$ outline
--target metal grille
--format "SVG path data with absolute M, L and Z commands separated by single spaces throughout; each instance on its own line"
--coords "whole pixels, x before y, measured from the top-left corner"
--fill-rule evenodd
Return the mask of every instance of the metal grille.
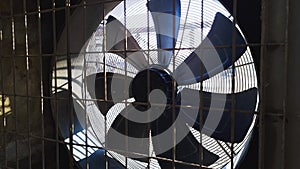
M 223 169 L 244 167 L 248 164 L 247 160 L 254 160 L 253 163 L 258 163 L 258 158 L 249 158 L 247 152 L 251 151 L 252 146 L 258 149 L 256 142 L 258 133 L 258 100 L 253 111 L 242 111 L 245 114 L 254 114 L 253 119 L 245 137 L 238 143 L 233 143 L 236 112 L 241 110 L 233 108 L 226 110 L 232 120 L 230 124 L 231 128 L 230 141 L 220 141 L 200 132 L 202 130 L 186 124 L 198 142 L 201 152 L 199 156 L 199 163 L 191 163 L 177 159 L 176 153 L 180 151 L 174 148 L 172 158 L 165 158 L 156 154 L 151 139 L 147 146 L 148 152 L 143 160 L 128 157 L 120 152 L 107 147 L 107 133 L 122 110 L 135 101 L 131 99 L 126 99 L 116 102 L 110 99 L 107 92 L 109 73 L 119 74 L 133 79 L 140 70 L 128 61 L 115 53 L 130 52 L 127 39 L 122 50 L 113 51 L 106 49 L 108 15 L 112 15 L 129 30 L 124 30 L 124 40 L 129 31 L 141 47 L 139 51 L 146 55 L 147 66 L 160 65 L 156 36 L 155 24 L 146 5 L 150 0 L 127 0 L 123 1 L 107 0 L 0 0 L 0 53 L 1 57 L 0 112 L 1 131 L 0 148 L 0 168 L 6 169 L 13 168 L 54 168 L 59 169 L 72 168 L 131 168 L 135 169 L 146 168 L 161 168 L 160 161 L 170 162 L 172 167 L 217 168 Z M 242 56 L 229 67 L 206 80 L 191 84 L 182 85 L 178 90 L 189 89 L 199 91 L 200 101 L 205 92 L 228 94 L 230 107 L 235 107 L 237 94 L 252 88 L 258 88 L 258 73 L 260 53 L 260 49 L 267 50 L 261 45 L 260 18 L 261 2 L 250 2 L 249 9 L 245 8 L 247 4 L 242 5 L 236 0 L 229 1 L 203 0 L 181 0 L 181 16 L 178 37 L 172 50 L 173 56 L 167 69 L 171 72 L 175 72 L 177 67 L 204 41 L 212 26 L 216 13 L 220 12 L 232 22 L 232 31 L 236 26 L 246 41 L 246 50 Z M 104 96 L 101 100 L 96 98 L 90 93 L 87 77 L 104 71 Z M 209 165 L 204 165 L 204 158 L 203 148 L 207 149 L 220 157 L 215 162 Z M 236 37 L 234 33 L 231 46 L 219 46 L 215 48 L 233 48 L 231 58 L 236 58 Z M 103 115 L 99 109 L 99 102 L 105 102 L 104 109 L 108 111 Z M 199 113 L 202 114 L 205 110 L 211 108 L 199 103 Z M 260 25 L 252 25 L 254 31 L 247 31 L 249 25 L 258 20 Z M 244 14 L 252 10 L 257 10 L 253 15 L 254 19 L 247 17 L 252 14 Z M 266 131 L 261 129 L 261 145 L 265 145 L 262 133 Z M 98 156 L 98 161 L 89 160 L 94 156 Z M 271 45 L 288 46 L 279 42 Z M 264 154 L 263 148 L 260 148 L 260 156 Z M 200 117 L 200 129 L 204 125 Z M 242 19 L 249 18 L 249 23 Z M 266 107 L 262 106 L 262 110 L 266 111 Z M 115 103 L 110 108 L 109 103 Z M 204 72 L 202 66 L 199 71 Z M 125 78 L 124 85 L 128 85 Z M 261 119 L 260 125 L 264 125 Z M 173 110 L 177 109 L 174 104 Z M 265 73 L 260 76 L 265 77 Z

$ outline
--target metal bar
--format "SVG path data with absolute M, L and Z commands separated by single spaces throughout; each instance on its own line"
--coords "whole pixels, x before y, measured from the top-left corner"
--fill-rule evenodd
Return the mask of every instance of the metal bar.
M 203 165 L 203 158 L 204 160 L 203 153 L 203 147 L 202 140 L 203 142 L 202 135 L 202 131 L 201 133 L 203 126 L 203 120 L 204 104 L 202 100 L 204 100 L 203 93 L 203 76 L 204 68 L 201 64 L 200 71 L 201 78 L 200 83 L 200 101 L 199 106 L 200 104 L 199 110 L 199 114 L 200 114 L 199 118 L 200 126 L 199 124 L 200 137 L 199 148 L 200 146 L 199 153 L 200 153 L 199 158 L 200 164 L 199 169 L 201 169 Z M 201 0 L 201 34 L 201 43 L 204 39 L 204 5 L 204 0 Z M 200 56 L 202 56 L 202 49 L 200 52 Z
M 51 112 L 56 116 L 54 118 L 56 122 L 55 129 L 55 157 L 56 163 L 55 165 L 56 169 L 59 169 L 60 167 L 60 153 L 59 144 L 60 146 L 59 139 L 59 128 L 58 123 L 59 119 L 58 110 L 58 106 L 57 104 L 58 100 L 57 95 L 54 95 L 54 101 L 53 105 L 54 109 L 52 110 L 55 112 Z M 56 56 L 57 47 L 56 42 L 57 44 L 56 33 L 56 5 L 55 0 L 52 0 L 52 23 L 53 35 L 52 33 L 53 41 L 53 59 L 55 63 L 57 60 L 57 54 Z M 57 85 L 58 87 L 57 80 L 57 63 L 53 64 L 54 78 L 54 92 L 57 93 Z M 53 86 L 53 78 L 52 76 L 51 82 L 51 86 Z
M 104 76 L 104 80 L 105 92 L 104 97 L 105 95 L 105 100 L 107 100 L 107 92 L 106 88 L 107 90 L 106 68 L 106 55 L 107 47 L 106 40 L 107 42 L 106 29 L 106 23 L 104 21 L 105 12 L 106 12 L 104 8 L 103 9 L 102 13 L 103 19 L 103 58 L 104 66 L 103 64 Z M 106 148 L 107 142 L 106 144 L 108 131 L 107 124 L 107 118 L 108 117 L 104 116 L 105 128 L 105 139 L 104 137 L 105 143 L 105 147 L 104 145 L 105 151 L 105 169 L 107 169 L 109 168 L 108 157 L 108 152 Z
M 17 100 L 15 94 L 16 96 L 16 72 L 15 68 L 16 66 L 16 62 L 15 53 L 16 55 L 15 48 L 15 39 L 14 14 L 13 8 L 14 4 L 11 0 L 10 2 L 11 26 L 12 50 L 11 56 L 13 61 L 13 65 L 14 67 L 12 71 L 13 71 L 13 84 L 14 82 L 13 89 L 13 98 L 14 102 L 13 107 L 15 112 L 16 118 L 18 117 L 18 113 L 16 103 L 17 105 Z M 4 144 L 5 166 L 6 167 L 8 167 L 7 160 L 7 155 L 6 148 L 7 150 L 6 143 L 6 134 L 8 133 L 5 133 L 6 131 L 6 118 L 4 113 Z M 17 149 L 18 144 L 16 144 L 16 154 L 15 154 L 17 158 L 16 158 L 18 161 L 18 147 Z M 15 138 L 15 142 L 18 142 L 18 138 L 16 136 Z M 15 121 L 15 126 L 18 127 L 17 121 L 16 123 Z M 17 130 L 15 131 L 19 131 L 18 128 L 16 128 Z M 17 161 L 17 166 L 19 165 Z
M 73 141 L 74 125 L 73 110 L 72 91 L 72 66 L 71 62 L 70 45 L 70 36 L 71 38 L 70 31 L 70 7 L 71 1 L 69 0 L 65 0 L 65 15 L 66 23 L 65 21 L 66 31 L 66 39 L 67 37 L 66 44 L 67 62 L 67 69 L 68 87 L 68 108 L 67 108 L 69 115 L 70 120 L 69 129 L 69 140 L 70 146 L 69 150 L 70 150 L 69 164 L 69 168 L 72 169 L 74 168 L 73 149 Z
M 128 36 L 127 25 L 127 5 L 126 7 L 127 3 L 127 0 L 124 0 L 123 10 L 124 14 L 124 28 L 125 26 L 124 33 L 125 42 L 124 45 L 124 49 L 125 57 L 127 57 L 127 51 L 128 41 L 127 34 Z M 126 119 L 125 124 L 125 132 L 128 137 L 129 133 L 128 135 L 129 132 L 128 122 Z M 128 146 L 129 148 L 129 142 L 127 136 L 125 140 L 125 145 L 126 147 L 125 152 L 128 152 L 129 151 Z M 125 156 L 125 167 L 126 169 L 129 168 L 128 165 L 128 158 L 129 157 Z M 127 70 L 127 59 L 125 59 L 125 75 L 126 77 L 128 73 Z M 128 106 L 127 100 L 125 100 L 125 105 Z M 126 113 L 128 113 L 127 111 Z
M 150 66 L 150 64 L 149 64 L 151 59 L 150 56 L 150 16 L 151 18 L 150 14 L 151 15 L 149 10 L 147 10 L 147 51 L 146 49 L 147 57 L 147 62 Z M 147 169 L 148 169 L 152 168 L 150 167 L 151 157 L 154 155 L 149 153 L 152 153 L 150 151 L 150 140 L 149 143 L 148 148 L 149 152 L 148 164 Z M 148 126 L 149 131 L 151 130 L 151 126 L 149 124 L 149 128 Z M 150 0 L 147 0 L 147 4 L 149 4 Z M 147 78 L 147 81 L 149 81 L 149 78 Z M 152 133 L 149 133 L 149 137 L 150 139 L 150 134 Z M 149 86 L 147 90 L 149 91 Z M 152 62 L 153 64 L 153 61 Z
M 43 89 L 44 91 L 43 84 L 43 71 L 42 73 L 43 68 L 43 64 L 42 49 L 42 30 L 41 5 L 41 1 L 39 0 L 37 0 L 37 11 L 38 13 L 37 18 L 38 40 L 38 55 L 40 60 L 39 61 L 40 67 L 39 67 L 41 71 L 40 72 L 40 96 L 39 101 L 40 99 L 40 104 L 41 124 L 42 132 L 41 130 L 42 137 L 45 137 L 45 130 L 44 111 L 44 97 L 43 99 L 44 94 Z M 42 147 L 40 148 L 42 149 L 41 151 L 42 165 L 42 169 L 45 169 L 46 166 L 45 161 L 45 153 L 46 155 L 45 146 L 45 141 L 40 139 Z M 27 14 L 27 10 L 23 12 Z M 27 51 L 26 55 L 30 54 Z M 30 131 L 29 133 L 29 137 L 31 135 Z M 26 0 L 24 0 L 25 2 L 26 4 Z
M 176 93 L 176 81 L 174 80 L 172 80 L 172 100 L 172 120 L 172 124 L 174 124 L 176 119 Z M 176 2 L 177 1 L 173 0 L 172 4 L 173 4 L 172 8 L 172 12 L 173 18 L 172 16 L 173 23 L 172 27 L 173 35 L 172 33 L 173 39 L 173 48 L 175 47 L 176 43 L 174 39 L 178 38 L 175 36 L 176 24 L 176 17 L 175 13 L 176 9 Z M 172 165 L 173 169 L 177 168 L 176 167 L 176 162 L 175 164 L 176 158 L 176 153 L 177 149 L 176 148 L 177 129 L 178 128 L 174 127 L 173 132 L 173 148 Z M 175 70 L 175 57 L 171 57 L 173 58 L 173 62 L 172 67 L 174 73 Z M 172 48 L 173 56 L 175 55 L 175 50 L 173 49 Z M 150 81 L 149 82 L 150 84 Z
M 29 83 L 30 69 L 28 53 L 28 35 L 27 18 L 26 12 L 27 10 L 26 4 L 26 0 L 23 0 L 24 21 L 25 34 L 25 38 L 24 40 L 25 44 L 22 45 L 25 45 L 25 52 L 24 50 L 26 61 L 26 85 L 25 83 L 26 89 L 26 105 L 27 123 L 28 123 L 27 126 L 28 132 L 27 130 L 28 147 L 29 151 L 28 156 L 29 157 L 28 162 L 28 168 L 31 169 L 32 167 L 32 155 L 31 140 L 30 136 L 31 130 L 31 115 L 29 112 L 29 103 L 30 105 L 29 98 L 30 100 L 29 93 Z
M 289 13 L 288 24 L 288 28 L 286 31 L 287 36 L 288 48 L 286 52 L 288 53 L 288 59 L 286 63 L 287 65 L 286 81 L 287 85 L 287 94 L 286 113 L 285 118 L 286 116 L 285 135 L 285 158 L 284 160 L 285 164 L 285 168 L 300 168 L 299 156 L 300 156 L 300 144 L 299 129 L 300 119 L 299 98 L 300 93 L 299 88 L 300 81 L 299 74 L 300 71 L 299 48 L 300 41 L 299 43 L 300 35 L 299 37 L 300 24 L 299 19 L 300 5 L 300 1 L 296 0 L 287 0 L 287 4 Z
M 261 79 L 260 90 L 260 99 L 261 103 L 260 110 L 260 130 L 259 137 L 260 135 L 259 154 L 260 155 L 259 162 L 259 168 L 262 169 L 266 168 L 279 169 L 284 169 L 285 150 L 286 142 L 285 144 L 286 106 L 286 100 L 287 102 L 286 93 L 287 88 L 286 79 L 286 73 L 287 67 L 286 60 L 288 56 L 287 53 L 287 42 L 288 38 L 287 34 L 288 18 L 288 0 L 262 0 L 262 35 L 261 44 L 267 44 L 261 47 L 261 64 L 260 66 L 261 70 L 260 75 Z M 279 46 L 275 46 L 269 43 L 283 43 Z
M 235 27 L 237 23 L 237 0 L 233 0 L 233 10 L 232 17 L 233 15 L 232 30 L 232 66 L 231 71 L 232 69 L 231 84 L 232 82 L 231 91 L 232 95 L 231 102 L 231 140 L 230 150 L 231 152 L 230 157 L 231 169 L 235 168 L 234 167 L 234 155 L 235 157 L 234 148 L 235 129 L 235 111 L 236 113 L 235 106 L 235 84 L 235 63 L 234 63 L 236 56 L 236 51 L 237 47 L 236 42 L 236 38 Z
M 0 161 L 1 159 L 0 167 L 5 167 L 5 164 L 3 164 L 6 160 L 6 154 L 5 150 L 6 148 L 5 137 L 6 137 L 4 121 L 5 121 L 5 106 L 4 108 L 5 102 L 4 97 L 5 95 L 3 94 L 4 88 L 4 63 L 3 63 L 4 61 L 3 54 L 4 56 L 3 47 L 4 40 L 3 35 L 4 27 L 3 23 L 4 22 L 0 22 L 0 50 L 1 68 L 1 101 L 2 103 L 1 110 L 3 113 L 4 114 L 0 117 L 2 123 L 0 124 L 1 130 L 1 140 L 0 145 L 1 149 L 0 153 Z M 2 21 L 2 15 L 0 15 L 1 21 Z
M 88 153 L 88 131 L 88 120 L 87 107 L 87 103 L 86 99 L 85 99 L 84 99 L 83 103 L 84 107 L 84 125 L 83 129 L 84 128 L 86 132 L 85 133 L 85 158 L 85 168 L 87 169 L 89 168 Z M 86 0 L 83 0 L 83 32 L 84 36 L 83 38 L 85 42 L 87 40 L 86 25 L 87 24 L 86 17 L 87 17 L 86 12 L 87 5 L 85 4 L 87 3 Z M 85 60 L 86 55 L 86 53 L 85 55 L 86 50 L 84 50 L 84 61 L 83 70 L 87 70 L 86 69 L 86 58 Z M 85 87 L 83 91 L 84 97 L 86 98 L 86 93 L 87 89 L 85 84 Z M 86 85 L 86 75 L 86 71 L 84 71 L 83 76 L 83 77 L 85 80 L 84 84 L 85 82 Z

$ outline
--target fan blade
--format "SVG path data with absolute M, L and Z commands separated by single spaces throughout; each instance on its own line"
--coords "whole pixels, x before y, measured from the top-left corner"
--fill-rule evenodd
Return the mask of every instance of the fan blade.
M 158 53 L 158 63 L 163 66 L 167 67 L 169 65 L 177 39 L 180 24 L 181 8 L 180 0 L 150 0 L 147 5 L 148 8 L 151 13 L 154 22 L 157 38 L 157 46 L 159 50 Z
M 200 160 L 201 150 L 203 153 L 202 155 L 203 159 L 202 164 L 206 166 L 208 166 L 212 164 L 216 161 L 217 161 L 219 157 L 215 154 L 209 151 L 203 147 L 201 145 L 196 139 L 190 131 L 185 138 L 175 146 L 176 160 L 183 161 L 189 163 L 200 164 Z M 171 149 L 161 154 L 157 155 L 157 157 L 167 158 L 172 160 L 173 158 L 174 148 Z M 163 160 L 158 160 L 159 164 L 160 164 L 161 168 L 172 168 L 172 162 Z M 175 163 L 175 168 L 195 169 L 200 167 L 184 165 L 185 164 Z M 154 148 L 159 145 L 161 141 L 156 141 L 158 142 L 153 142 Z M 184 126 L 182 126 L 186 128 L 188 127 Z
M 207 79 L 226 69 L 231 66 L 233 62 L 240 58 L 246 50 L 246 43 L 243 37 L 239 31 L 235 26 L 234 31 L 236 39 L 235 43 L 236 47 L 236 55 L 233 60 L 232 52 L 233 36 L 233 23 L 227 18 L 223 14 L 217 13 L 216 15 L 210 31 L 207 36 L 194 52 L 191 53 L 176 69 L 174 73 L 178 84 L 185 85 L 199 82 Z M 203 75 L 201 72 L 201 67 L 202 69 Z
M 118 169 L 125 168 L 124 166 L 114 159 L 111 158 L 107 156 L 105 156 L 105 151 L 104 149 L 100 149 L 96 151 L 86 159 L 83 159 L 79 161 L 78 162 L 81 167 L 81 168 L 86 169 L 86 161 L 88 164 L 88 168 L 91 169 L 105 169 L 106 167 L 106 162 L 108 162 L 108 168 L 111 169 Z
M 150 128 L 149 124 L 145 123 L 139 123 L 132 121 L 128 120 L 125 116 L 129 117 L 132 116 L 130 113 L 133 107 L 134 106 L 130 105 L 124 109 L 115 119 L 112 124 L 107 134 L 106 141 L 106 145 L 109 149 L 117 152 L 125 156 L 135 158 L 142 158 L 148 155 L 149 136 Z M 133 141 L 129 140 L 127 140 L 131 138 L 135 138 L 134 139 Z M 140 154 L 144 154 L 144 156 L 142 155 Z
M 129 85 L 132 80 L 132 78 L 124 75 L 112 73 L 110 72 L 106 72 L 106 80 L 105 77 L 105 73 L 101 72 L 103 73 L 98 73 L 90 75 L 86 77 L 86 81 L 83 81 L 86 83 L 87 89 L 92 99 L 97 99 L 97 104 L 99 109 L 103 115 L 106 115 L 108 111 L 114 104 L 114 102 L 118 102 L 129 98 L 132 97 L 131 94 Z M 105 99 L 105 95 L 106 93 L 107 97 Z M 105 87 L 106 87 L 107 90 L 105 92 Z M 105 86 L 105 82 L 107 85 Z
M 118 55 L 125 59 L 137 69 L 140 70 L 146 69 L 148 64 L 147 62 L 144 53 L 140 50 L 142 50 L 140 46 L 139 46 L 137 42 L 131 34 L 124 26 L 122 23 L 112 16 L 109 16 L 107 20 L 106 29 L 106 49 L 110 52 Z M 126 33 L 126 39 L 125 36 L 125 31 Z M 127 40 L 127 45 L 126 43 Z
M 61 90 L 63 91 L 57 92 L 52 96 L 57 98 L 56 106 L 53 103 L 52 107 L 54 111 L 52 111 L 53 117 L 59 127 L 60 132 L 62 136 L 64 139 L 69 138 L 70 134 L 70 119 L 71 119 L 70 115 L 70 111 L 68 107 L 69 103 L 68 96 L 69 98 L 69 91 L 64 89 Z M 77 115 L 82 115 L 81 119 L 84 119 L 85 113 L 83 109 L 81 107 L 77 102 L 78 101 L 72 101 L 73 105 L 72 104 L 73 119 L 74 131 L 73 135 L 83 130 L 84 128 L 80 123 L 78 118 L 81 118 Z
M 232 121 L 231 117 L 232 103 L 232 94 L 218 94 L 206 92 L 202 92 L 203 94 L 203 100 L 201 101 L 203 105 L 203 125 L 202 132 L 208 135 L 213 138 L 226 142 L 231 142 L 231 125 Z M 257 88 L 253 88 L 242 92 L 234 94 L 235 108 L 234 106 L 235 112 L 234 139 L 233 142 L 238 143 L 242 141 L 246 135 L 250 126 L 252 123 L 257 100 Z M 196 121 L 189 116 L 196 117 L 191 113 L 195 113 L 191 108 L 185 107 L 182 108 L 185 113 L 186 120 L 189 125 L 198 130 L 200 129 L 200 114 L 198 113 Z M 195 95 L 195 93 L 199 93 L 199 91 L 191 89 L 186 88 L 181 92 L 185 92 L 185 94 Z M 189 100 L 182 100 L 183 104 L 188 104 Z M 200 105 L 190 105 L 190 107 L 198 106 Z
M 149 125 L 145 123 L 139 123 L 128 120 L 127 118 L 122 115 L 125 115 L 130 116 L 130 112 L 133 107 L 134 106 L 130 105 L 124 109 L 116 118 L 112 124 L 111 127 L 115 130 L 122 134 L 130 137 L 139 138 L 146 138 L 148 137 Z
M 103 168 L 104 169 L 106 165 L 105 152 L 103 149 L 100 149 L 96 151 L 86 159 L 81 159 L 83 160 L 78 161 L 79 165 L 84 169 L 86 165 L 86 161 L 88 164 L 88 168 L 91 169 L 96 169 L 100 168 L 99 169 Z
M 189 129 L 186 125 L 180 122 L 175 124 L 174 128 L 174 119 L 178 118 L 179 108 L 175 109 L 176 113 L 172 113 L 173 109 L 168 107 L 161 116 L 151 123 L 151 132 L 154 151 L 157 152 L 156 156 L 170 159 L 174 159 L 173 158 L 174 147 L 165 152 L 160 154 L 157 153 L 162 151 L 162 147 L 166 144 L 173 144 L 174 140 L 174 134 L 168 134 L 168 138 L 164 138 L 164 140 L 161 140 L 162 138 L 156 136 L 161 134 L 169 129 L 176 129 L 176 136 L 188 134 L 175 146 L 176 152 L 176 160 L 198 164 L 200 164 L 200 153 L 202 147 L 203 153 L 203 162 L 202 164 L 207 166 L 215 162 L 219 157 L 213 153 L 209 151 L 203 147 L 201 145 L 195 138 Z M 162 168 L 172 168 L 172 163 L 164 160 L 159 160 L 159 164 L 160 164 Z M 176 168 L 187 168 L 190 166 L 181 166 L 180 164 L 176 164 Z

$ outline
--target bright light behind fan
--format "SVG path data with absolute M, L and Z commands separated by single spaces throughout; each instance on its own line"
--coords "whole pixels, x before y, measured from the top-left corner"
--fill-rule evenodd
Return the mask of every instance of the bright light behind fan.
M 93 35 L 82 49 L 78 57 L 72 59 L 72 64 L 76 69 L 72 69 L 72 76 L 73 98 L 82 99 L 88 101 L 75 100 L 82 108 L 86 110 L 90 125 L 88 131 L 89 143 L 96 146 L 103 147 L 105 144 L 105 134 L 116 117 L 125 107 L 125 103 L 117 103 L 109 110 L 105 118 L 100 112 L 92 98 L 84 85 L 84 77 L 101 72 L 112 72 L 133 77 L 139 72 L 136 68 L 122 58 L 112 53 L 104 52 L 105 28 L 106 21 L 103 21 Z M 225 17 L 231 18 L 230 13 L 216 0 L 194 1 L 188 0 L 181 0 L 181 18 L 177 41 L 175 47 L 174 56 L 171 60 L 168 69 L 172 72 L 193 52 L 207 35 L 210 30 L 216 14 L 218 12 L 222 13 Z M 145 52 L 150 65 L 159 63 L 158 60 L 157 43 L 154 23 L 146 6 L 147 0 L 126 0 L 126 3 L 122 2 L 109 13 L 105 19 L 110 15 L 119 20 L 129 31 L 139 44 L 141 48 Z M 235 64 L 235 92 L 240 92 L 257 86 L 257 79 L 253 61 L 249 48 L 247 50 L 239 60 Z M 232 67 L 208 79 L 203 82 L 203 90 L 208 92 L 223 93 L 231 93 L 232 89 Z M 208 167 L 217 168 L 222 168 L 230 161 L 230 157 L 226 154 L 230 154 L 229 143 L 219 141 L 202 134 L 202 143 L 205 148 L 221 157 L 216 162 Z M 246 149 L 245 147 L 250 139 L 255 120 L 255 118 L 245 138 L 242 142 L 235 144 L 234 150 L 236 154 L 235 162 L 238 162 L 240 157 Z M 65 60 L 56 63 L 57 67 L 63 69 L 57 69 L 55 73 L 59 76 L 63 77 L 67 75 L 66 64 Z M 74 158 L 79 161 L 86 156 L 85 149 L 74 145 Z M 129 168 L 142 168 L 147 167 L 147 163 L 129 159 L 128 164 Z M 85 129 L 80 132 L 73 135 L 74 143 L 85 143 Z M 62 78 L 57 80 L 53 78 L 53 88 L 55 83 L 63 89 L 67 89 L 67 80 Z M 108 151 L 109 155 L 125 165 L 125 157 L 112 151 Z M 200 90 L 200 83 L 182 86 L 192 89 Z M 150 161 L 151 168 L 161 168 L 155 159 Z M 201 134 L 197 130 L 190 128 L 194 136 L 199 139 Z M 88 149 L 88 156 L 97 150 L 95 149 Z M 85 122 L 79 120 L 80 124 L 84 126 Z M 131 99 L 126 101 L 129 103 L 135 101 Z M 69 142 L 69 138 L 65 138 L 65 142 Z M 201 28 L 201 21 L 203 21 L 203 28 Z M 150 145 L 150 150 L 153 150 L 152 145 Z M 155 156 L 155 152 L 149 153 Z M 82 116 L 77 113 L 77 116 Z

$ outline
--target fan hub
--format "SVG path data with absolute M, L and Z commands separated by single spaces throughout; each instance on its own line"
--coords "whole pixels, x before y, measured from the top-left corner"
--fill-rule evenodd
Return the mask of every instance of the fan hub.
M 133 80 L 131 84 L 131 86 L 132 94 L 136 102 L 140 103 L 146 103 L 146 105 L 149 105 L 149 96 L 152 91 L 156 89 L 158 89 L 162 91 L 165 95 L 167 99 L 167 104 L 172 104 L 173 96 L 174 93 L 176 96 L 177 90 L 177 84 L 170 74 L 163 70 L 155 68 L 149 68 L 138 73 Z M 153 100 L 150 101 L 153 102 Z

